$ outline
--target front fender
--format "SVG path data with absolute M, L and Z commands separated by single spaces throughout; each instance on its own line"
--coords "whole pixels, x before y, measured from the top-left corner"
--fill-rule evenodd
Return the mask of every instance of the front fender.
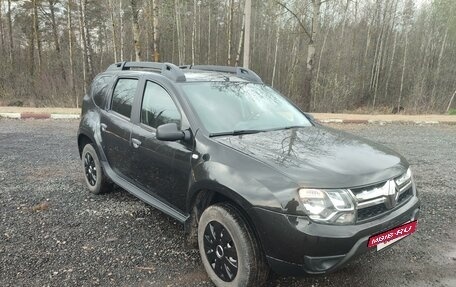
M 194 167 L 187 202 L 188 203 L 187 210 L 191 210 L 196 195 L 202 190 L 209 190 L 218 192 L 233 200 L 241 206 L 246 207 L 260 207 L 279 212 L 285 212 L 290 211 L 295 214 L 295 211 L 287 210 L 291 206 L 289 202 L 296 200 L 295 195 L 297 195 L 295 184 L 279 175 L 275 175 L 267 174 L 265 170 L 261 167 L 254 171 L 247 172 L 241 168 L 235 168 L 218 162 L 208 161 Z

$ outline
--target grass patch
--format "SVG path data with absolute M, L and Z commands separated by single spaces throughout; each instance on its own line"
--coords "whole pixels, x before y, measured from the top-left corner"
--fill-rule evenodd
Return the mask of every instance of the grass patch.
M 448 113 L 450 115 L 456 115 L 456 109 L 450 109 Z

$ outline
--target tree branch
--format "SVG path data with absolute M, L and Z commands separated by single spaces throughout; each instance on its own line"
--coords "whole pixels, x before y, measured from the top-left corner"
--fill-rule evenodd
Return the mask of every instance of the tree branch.
M 312 37 L 305 26 L 305 25 L 298 16 L 298 15 L 291 10 L 284 4 L 279 1 L 276 1 L 276 3 L 283 7 L 285 9 L 294 16 L 294 17 L 298 22 L 301 27 L 305 33 L 309 38 L 310 39 L 312 39 Z

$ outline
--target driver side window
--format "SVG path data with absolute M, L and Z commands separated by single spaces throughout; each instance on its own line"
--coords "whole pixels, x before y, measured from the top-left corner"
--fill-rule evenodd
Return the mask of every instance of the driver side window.
M 148 81 L 147 81 L 143 97 L 141 109 L 141 123 L 145 124 L 151 127 L 156 128 L 163 124 L 172 123 L 176 123 L 180 128 L 181 121 L 181 117 L 179 111 L 168 92 L 158 84 Z

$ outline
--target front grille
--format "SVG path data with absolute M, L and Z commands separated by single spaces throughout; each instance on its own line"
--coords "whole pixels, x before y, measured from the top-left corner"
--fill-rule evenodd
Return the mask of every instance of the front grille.
M 385 205 L 386 204 L 378 204 L 380 205 L 376 205 L 358 210 L 358 221 L 362 221 L 367 219 L 375 217 L 387 211 L 388 210 Z
M 352 192 L 355 196 L 361 194 L 365 192 L 371 191 L 375 189 L 380 188 L 386 184 L 386 182 L 382 182 L 382 183 L 377 184 L 365 187 L 359 188 L 355 188 L 351 189 Z
M 350 189 L 357 201 L 357 222 L 363 222 L 378 217 L 403 204 L 413 197 L 413 185 L 410 179 L 399 186 L 398 187 L 394 179 L 390 180 L 373 185 L 360 188 Z M 397 192 L 400 193 L 396 201 L 394 197 Z
M 407 190 L 400 195 L 398 199 L 398 204 L 400 204 L 406 201 L 413 196 L 413 188 L 411 185 Z

